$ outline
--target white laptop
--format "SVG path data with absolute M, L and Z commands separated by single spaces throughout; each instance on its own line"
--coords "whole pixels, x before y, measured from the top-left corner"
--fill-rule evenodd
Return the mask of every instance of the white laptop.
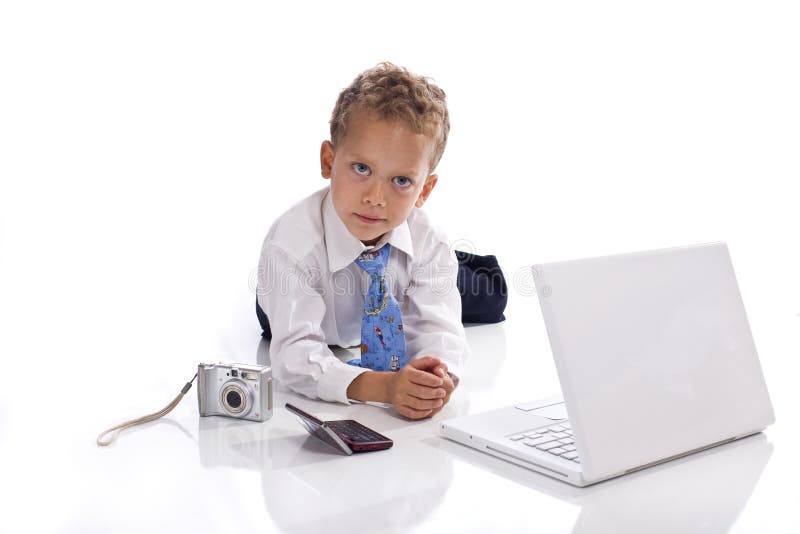
M 577 486 L 589 485 L 757 433 L 775 421 L 773 411 L 726 244 L 714 243 L 533 266 L 534 280 L 564 398 L 546 399 L 449 420 L 441 423 L 441 432 L 446 437 L 524 467 Z

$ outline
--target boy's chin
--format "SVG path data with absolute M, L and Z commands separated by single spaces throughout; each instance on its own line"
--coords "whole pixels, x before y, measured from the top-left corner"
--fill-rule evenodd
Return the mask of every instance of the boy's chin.
M 373 245 L 376 243 L 385 235 L 386 231 L 381 232 L 376 234 L 375 232 L 353 231 L 351 228 L 350 232 L 353 236 L 367 246 Z

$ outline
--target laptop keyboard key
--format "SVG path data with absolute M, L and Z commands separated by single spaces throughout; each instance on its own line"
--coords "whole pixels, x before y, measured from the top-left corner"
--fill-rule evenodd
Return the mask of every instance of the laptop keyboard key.
M 580 462 L 572 434 L 571 426 L 567 421 L 563 421 L 558 424 L 553 426 L 540 428 L 530 431 L 521 432 L 508 436 L 509 440 L 520 443 L 524 443 L 527 446 L 536 448 L 577 463 L 581 463 Z
M 546 436 L 535 439 L 526 439 L 524 443 L 532 446 L 536 446 L 547 443 L 553 443 L 556 447 L 558 444 L 554 438 Z

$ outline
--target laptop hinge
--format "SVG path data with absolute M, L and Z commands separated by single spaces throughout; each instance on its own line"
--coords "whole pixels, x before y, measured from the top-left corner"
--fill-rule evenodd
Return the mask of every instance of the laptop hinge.
M 622 475 L 627 474 L 645 469 L 683 457 L 699 452 L 729 443 L 751 434 L 747 434 L 742 436 L 738 436 L 719 441 L 709 445 L 701 447 L 675 455 L 631 469 L 625 471 Z

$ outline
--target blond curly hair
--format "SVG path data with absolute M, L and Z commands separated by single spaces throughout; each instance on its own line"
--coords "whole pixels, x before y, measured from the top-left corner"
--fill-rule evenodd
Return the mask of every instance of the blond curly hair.
M 346 134 L 349 121 L 355 112 L 365 112 L 375 114 L 381 119 L 400 121 L 413 132 L 428 135 L 434 142 L 434 148 L 430 163 L 430 170 L 435 169 L 441 158 L 445 148 L 450 127 L 445 92 L 429 79 L 412 73 L 389 62 L 382 62 L 358 75 L 352 83 L 340 93 L 333 111 L 330 122 L 331 143 L 335 146 Z

